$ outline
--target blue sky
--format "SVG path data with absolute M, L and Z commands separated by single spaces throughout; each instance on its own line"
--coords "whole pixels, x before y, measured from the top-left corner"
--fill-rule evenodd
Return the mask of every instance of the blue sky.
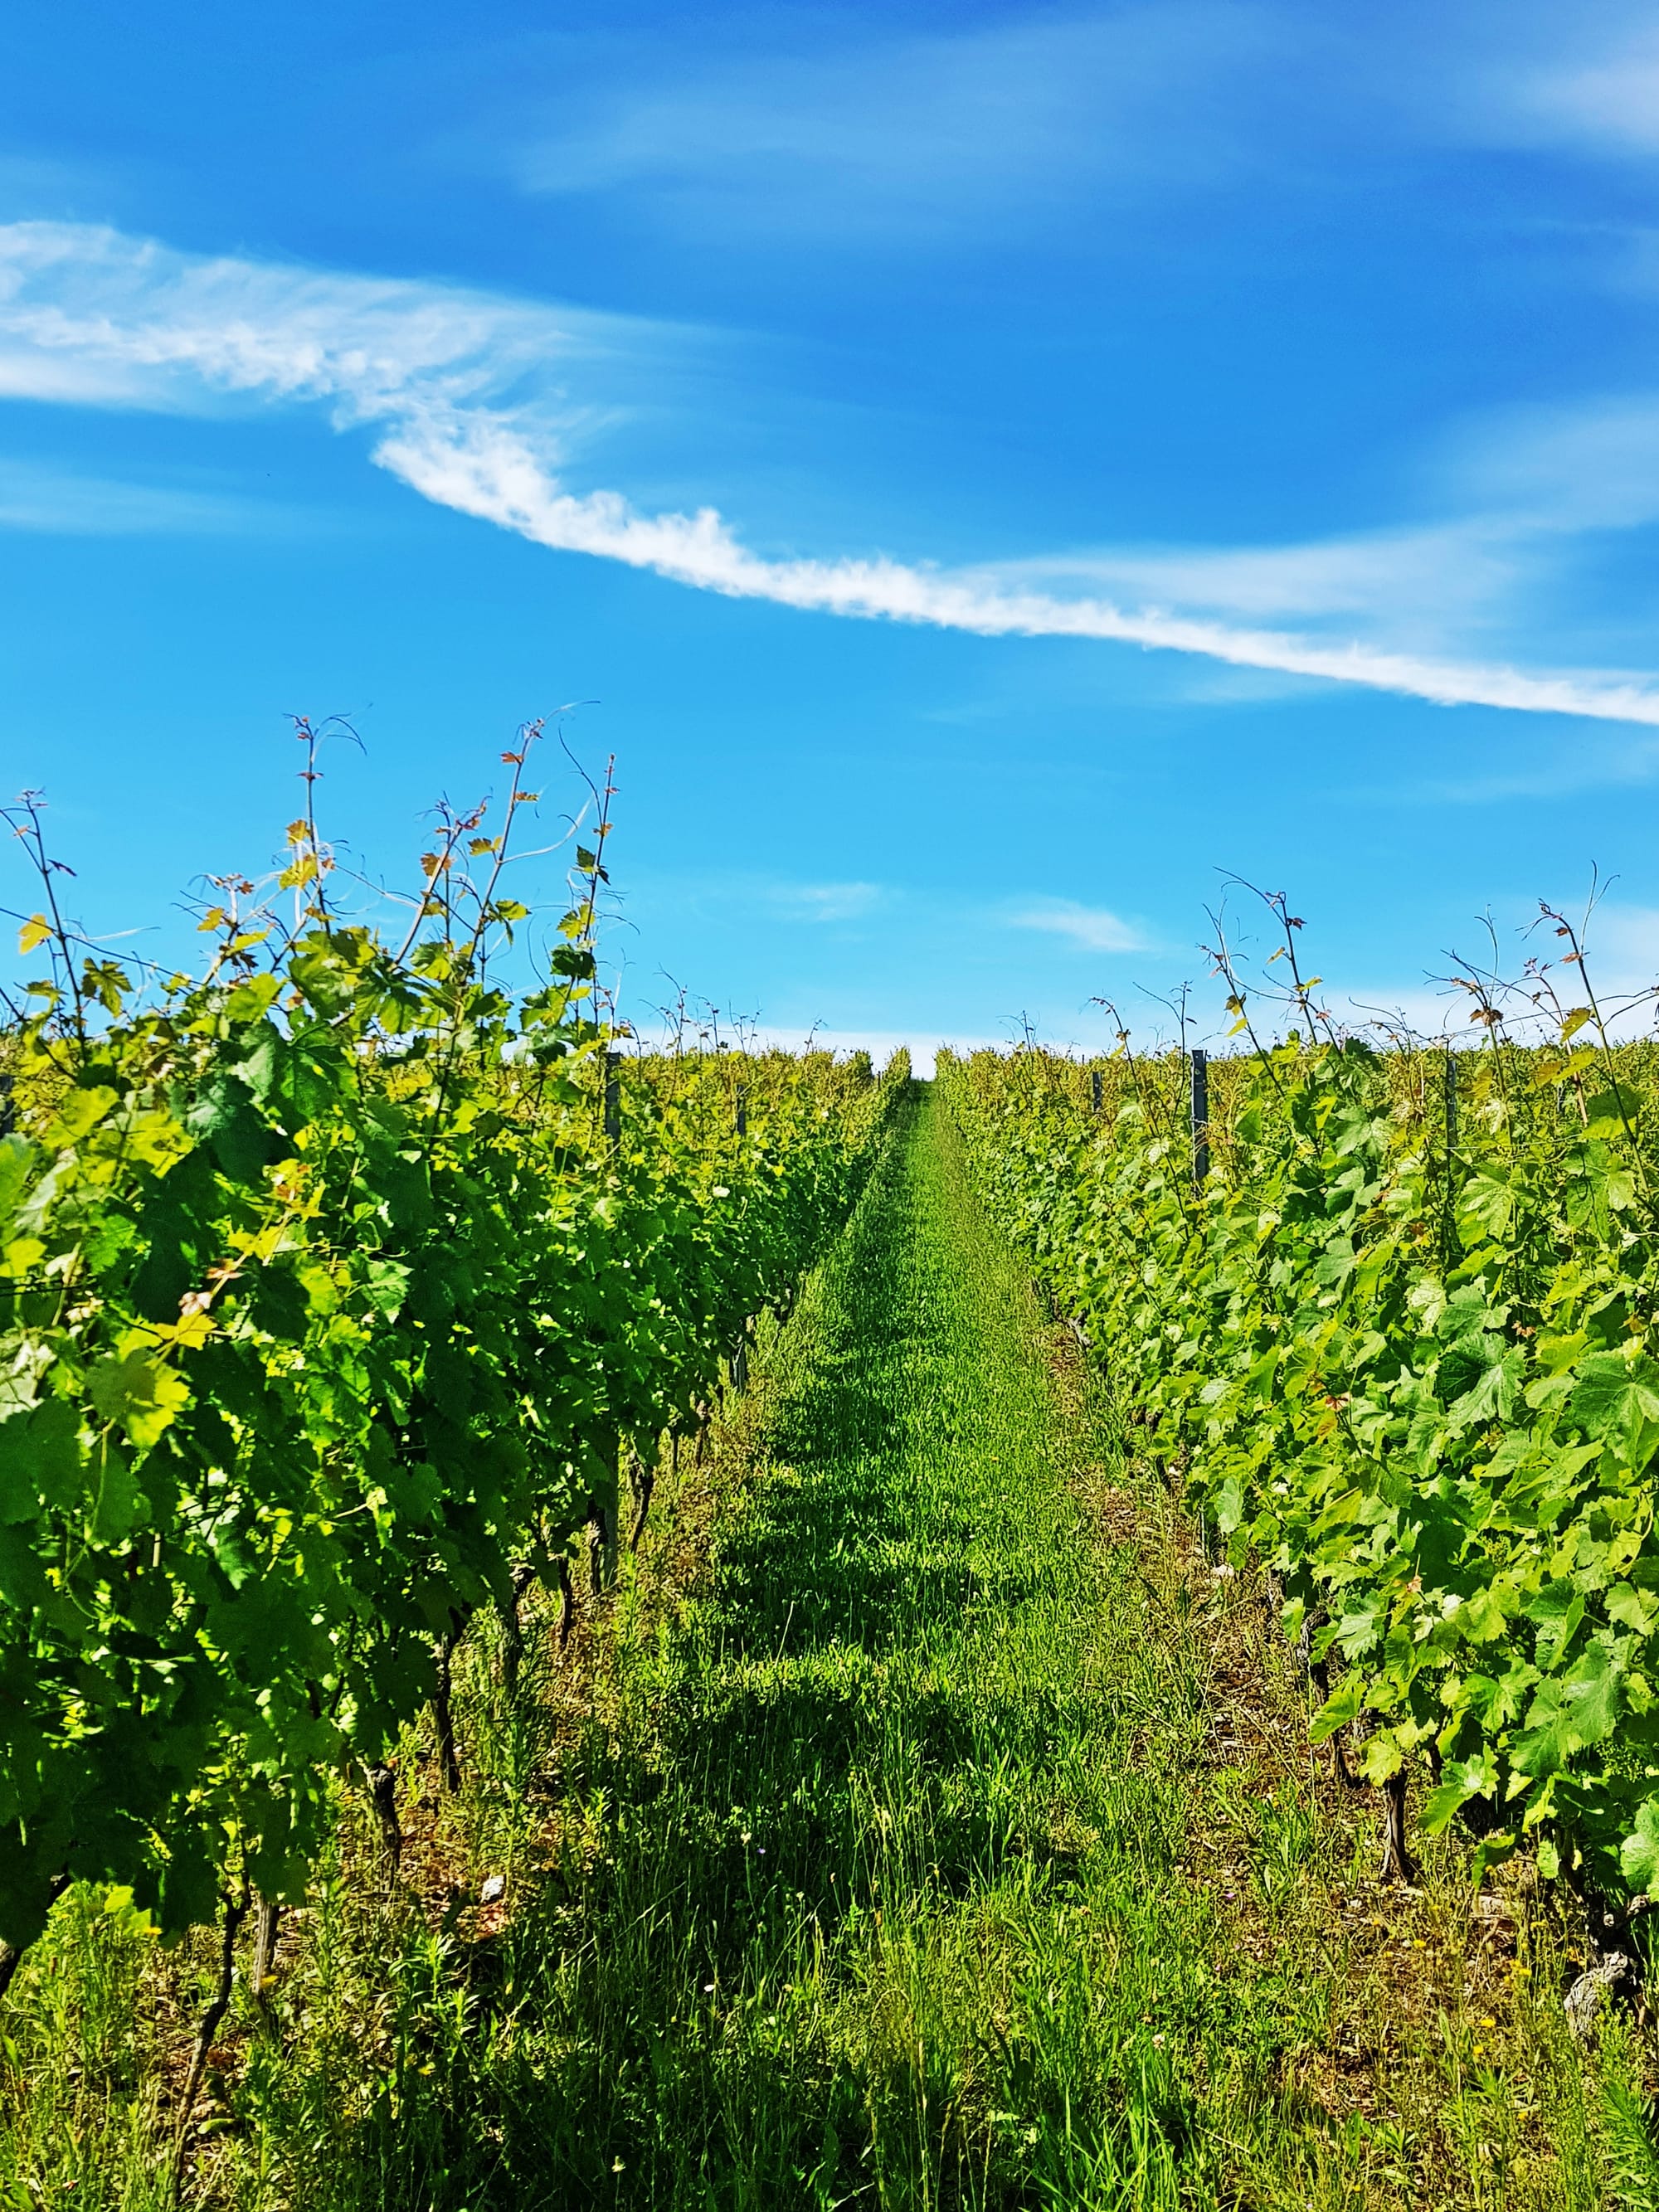
M 1141 1010 L 1188 976 L 1214 1018 L 1197 942 L 1229 869 L 1290 893 L 1332 1000 L 1397 1003 L 1437 1027 L 1445 947 L 1479 951 L 1488 909 L 1510 957 L 1539 896 L 1582 896 L 1594 865 L 1615 879 L 1599 924 L 1604 980 L 1635 988 L 1659 966 L 1659 21 L 1643 6 L 1409 0 L 1385 12 L 1232 0 L 1105 6 L 566 9 L 295 3 L 279 14 L 64 3 L 14 25 L 0 98 L 0 723 L 6 785 L 45 787 L 87 927 L 165 957 L 188 937 L 179 899 L 204 871 L 266 868 L 295 803 L 286 713 L 349 714 L 365 744 L 331 756 L 324 808 L 334 836 L 372 869 L 419 850 L 424 806 L 486 789 L 517 723 L 582 700 L 566 732 L 587 762 L 618 755 L 616 957 L 636 1013 L 684 986 L 778 1032 L 884 1041 L 1005 1036 L 1022 1015 L 1060 1042 L 1099 1036 L 1097 994 Z

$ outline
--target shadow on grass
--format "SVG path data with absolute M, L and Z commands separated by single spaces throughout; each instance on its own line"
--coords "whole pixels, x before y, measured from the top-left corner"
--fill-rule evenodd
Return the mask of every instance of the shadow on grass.
M 717 1544 L 702 1603 L 629 1685 L 622 1741 L 591 1731 L 567 1789 L 605 1808 L 599 1847 L 564 1859 L 531 1906 L 465 1961 L 416 1959 L 397 1977 L 386 2087 L 347 2136 L 315 2127 L 319 2159 L 295 2200 L 422 2212 L 570 2206 L 750 2208 L 1101 2203 L 1134 2126 L 1169 2166 L 1184 2129 L 1174 2087 L 1148 2088 L 1146 2063 L 1089 2023 L 1098 2008 L 1085 1972 L 1053 2037 L 1093 2036 L 1086 2050 L 1004 2033 L 998 2016 L 1031 2004 L 1012 1981 L 1010 1930 L 1076 1905 L 1079 1870 L 1097 1831 L 1151 1810 L 1120 1778 L 1113 1797 L 1077 1747 L 1103 1767 L 1110 1717 L 1070 1678 L 1006 1678 L 963 1633 L 970 1616 L 1000 1632 L 1044 1583 L 1016 1531 L 973 1572 L 967 1553 L 979 1522 L 996 1534 L 1000 1500 L 953 1481 L 955 1456 L 975 1446 L 972 1382 L 952 1370 L 1016 1356 L 950 1314 L 951 1271 L 919 1191 L 916 1135 L 908 1127 L 882 1164 L 784 1355 L 780 1389 L 759 1433 L 760 1478 Z M 1057 1796 L 1091 1814 L 1095 1828 L 1055 1832 Z M 1103 1923 L 1085 1936 L 1105 1972 L 1115 1939 Z M 299 2112 L 278 2130 L 293 2145 L 308 2134 Z

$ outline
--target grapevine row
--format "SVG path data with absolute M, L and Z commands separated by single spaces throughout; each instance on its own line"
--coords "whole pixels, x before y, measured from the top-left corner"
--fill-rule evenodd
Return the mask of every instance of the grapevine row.
M 1659 1552 L 1653 1470 L 1659 1435 L 1659 1206 L 1651 1135 L 1651 1048 L 1613 1046 L 1585 1011 L 1571 1010 L 1558 1042 L 1523 1048 L 1494 1037 L 1480 1051 L 1377 1048 L 1321 1029 L 1210 1064 L 1202 1127 L 1192 1129 L 1184 1054 L 1138 1060 L 1127 1048 L 1092 1068 L 1033 1051 L 941 1057 L 939 1074 L 991 1202 L 1103 1361 L 1125 1419 L 1228 1545 L 1234 1565 L 1258 1564 L 1322 1692 L 1313 1735 L 1343 1741 L 1388 1807 L 1390 1856 L 1407 1873 L 1407 1776 L 1421 1772 L 1420 1828 L 1432 1833 L 1461 1817 L 1487 1862 L 1528 1842 L 1543 1869 L 1616 1899 L 1659 1885 Z
M 786 1055 L 687 1053 L 623 1060 L 593 1004 L 593 921 L 605 822 L 578 858 L 585 886 L 531 988 L 505 988 L 492 968 L 526 910 L 500 893 L 501 853 L 479 814 L 445 822 L 404 942 L 339 913 L 328 896 L 331 858 L 308 818 L 290 832 L 291 927 L 243 911 L 250 885 L 230 882 L 203 921 L 215 949 L 204 975 L 150 984 L 77 939 L 49 895 L 20 940 L 45 963 L 1 1040 L 15 1127 L 0 1139 L 0 1942 L 14 1963 L 67 1877 L 125 1883 L 169 1931 L 210 1918 L 231 1887 L 298 1900 L 327 1824 L 332 1777 L 374 1774 L 401 1728 L 444 1687 L 450 1650 L 480 1607 L 511 1607 L 531 1577 L 567 1584 L 573 1547 L 614 1555 L 622 1470 L 700 1419 L 759 1315 L 781 1307 L 856 1194 L 906 1070 Z

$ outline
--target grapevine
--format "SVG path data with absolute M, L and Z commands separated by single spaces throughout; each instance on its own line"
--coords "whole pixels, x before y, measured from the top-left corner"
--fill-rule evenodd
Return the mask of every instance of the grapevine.
M 228 878 L 201 921 L 211 954 L 201 975 L 148 978 L 82 940 L 60 908 L 36 803 L 12 816 L 46 888 L 19 945 L 50 965 L 25 986 L 4 1041 L 16 1125 L 0 1139 L 0 1932 L 13 1964 L 67 1878 L 124 1884 L 173 1933 L 247 1898 L 298 1900 L 326 1827 L 334 1777 L 377 1775 L 400 1728 L 446 1688 L 449 1652 L 482 1607 L 514 1608 L 528 1580 L 563 1581 L 572 1546 L 588 1541 L 601 1572 L 617 1547 L 621 1470 L 699 1419 L 758 1314 L 780 1307 L 853 1198 L 904 1073 L 777 1054 L 629 1058 L 598 994 L 594 949 L 611 787 L 576 857 L 576 896 L 527 988 L 499 980 L 530 910 L 502 889 L 536 728 L 516 748 L 499 825 L 483 809 L 443 815 L 403 938 L 341 912 L 337 866 L 310 807 L 291 830 L 279 890 L 294 899 L 290 924 Z M 310 794 L 318 735 L 303 725 Z
M 1242 1565 L 1257 1562 L 1319 1688 L 1315 1739 L 1346 1741 L 1362 1778 L 1384 1790 L 1395 1870 L 1412 1871 L 1403 1820 L 1407 1772 L 1422 1771 L 1419 1827 L 1432 1834 L 1461 1817 L 1486 1863 L 1528 1844 L 1543 1871 L 1626 1900 L 1659 1886 L 1659 1552 L 1652 1468 L 1659 1437 L 1659 1210 L 1656 1206 L 1651 1048 L 1612 1042 L 1598 1006 L 1554 1006 L 1556 1036 L 1534 1047 L 1506 1042 L 1496 1000 L 1478 981 L 1471 988 L 1487 1042 L 1476 1052 L 1376 1044 L 1331 1029 L 1297 975 L 1291 1036 L 1264 1043 L 1231 974 L 1242 1055 L 1210 1065 L 1206 1127 L 1189 1128 L 1184 1054 L 1136 1056 L 1128 1043 L 1092 1069 L 1031 1049 L 940 1059 L 939 1075 L 991 1201 L 1106 1365 L 1121 1413 Z

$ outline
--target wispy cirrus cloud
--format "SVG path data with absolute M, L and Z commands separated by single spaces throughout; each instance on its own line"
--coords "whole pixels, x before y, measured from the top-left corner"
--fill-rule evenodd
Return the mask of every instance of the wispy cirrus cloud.
M 1514 592 L 1525 527 L 1513 514 L 1489 514 L 1443 523 L 1279 545 L 1224 547 L 1108 546 L 1003 564 L 1001 576 L 1030 586 L 1065 586 L 1074 591 L 1109 591 L 1114 597 L 1249 620 L 1327 623 L 1341 619 L 1374 623 L 1383 610 L 1392 629 L 1426 636 L 1464 633 L 1504 606 Z
M 1565 145 L 1605 157 L 1650 157 L 1659 151 L 1659 31 L 1649 7 L 1627 0 L 1598 0 L 1569 11 L 1551 7 L 1523 9 L 1518 19 L 1506 8 L 1498 12 L 1491 35 L 1469 56 L 1459 106 L 1474 136 L 1517 145 Z
M 50 222 L 0 223 L 0 397 L 195 414 L 251 400 L 329 403 L 338 425 L 387 423 L 447 409 L 504 407 L 532 401 L 546 428 L 574 435 L 604 420 L 608 406 L 591 393 L 579 401 L 563 381 L 580 365 L 621 381 L 647 345 L 659 358 L 668 342 L 667 326 L 646 320 L 508 299 L 463 287 L 314 270 L 291 264 L 187 254 L 100 226 Z
M 1634 527 L 1659 519 L 1659 397 L 1651 392 L 1584 397 L 1569 405 L 1542 403 L 1504 408 L 1459 441 L 1449 459 L 1454 484 L 1466 500 L 1501 520 L 1511 538 L 1522 532 L 1540 534 Z
M 781 919 L 818 925 L 840 923 L 865 918 L 880 905 L 885 895 L 881 886 L 868 881 L 775 884 L 769 887 L 763 895 L 766 906 Z
M 1042 897 L 1024 903 L 1005 916 L 1009 927 L 1060 936 L 1091 951 L 1121 953 L 1154 950 L 1152 941 L 1135 925 L 1110 911 L 1060 897 Z
M 574 453 L 600 428 L 613 429 L 653 366 L 686 337 L 653 325 L 435 284 L 328 274 L 269 263 L 188 256 L 106 229 L 75 225 L 0 226 L 0 398 L 183 412 L 283 404 L 321 405 L 337 429 L 368 433 L 373 460 L 429 500 L 555 550 L 611 560 L 701 589 L 838 617 L 911 623 L 985 636 L 1050 637 L 1115 642 L 1432 700 L 1659 726 L 1659 678 L 1593 670 L 1548 671 L 1318 633 L 1318 621 L 1345 611 L 1363 590 L 1364 558 L 1336 548 L 1312 549 L 1231 554 L 1230 580 L 1212 555 L 1159 555 L 1140 563 L 1139 589 L 1158 575 L 1188 597 L 1185 607 L 1128 604 L 1091 587 L 1089 559 L 949 568 L 883 556 L 827 559 L 753 550 L 712 506 L 690 512 L 643 512 L 617 489 L 572 490 L 566 479 Z M 1301 610 L 1297 629 L 1257 626 L 1254 616 Z
M 816 38 L 785 26 L 772 52 L 758 52 L 751 24 L 737 46 L 720 52 L 718 33 L 656 74 L 630 41 L 623 67 L 609 41 L 557 41 L 560 96 L 521 136 L 512 170 L 526 191 L 568 197 L 603 193 L 642 200 L 678 228 L 720 235 L 835 238 L 882 250 L 1024 228 L 1074 201 L 1078 192 L 1150 188 L 1184 193 L 1233 173 L 1244 149 L 1239 126 L 1241 79 L 1285 52 L 1292 34 L 1270 8 L 1237 0 L 1162 0 L 1162 5 L 1024 15 L 939 33 Z
M 1383 169 L 1426 143 L 1573 151 L 1627 161 L 1659 154 L 1659 33 L 1646 0 L 1584 0 L 1570 10 L 1546 0 L 1402 0 L 1387 39 L 1368 18 L 1271 0 L 1075 0 L 1068 7 L 959 21 L 941 31 L 862 30 L 846 21 L 706 19 L 695 45 L 645 57 L 620 38 L 556 37 L 523 56 L 522 77 L 556 71 L 555 100 L 518 87 L 509 172 L 526 192 L 569 199 L 600 196 L 672 231 L 753 245 L 771 240 L 887 253 L 1032 234 L 1086 249 L 1132 210 L 1137 232 L 1201 192 L 1236 189 L 1243 178 L 1282 181 L 1288 154 L 1300 189 L 1322 192 L 1367 162 Z

